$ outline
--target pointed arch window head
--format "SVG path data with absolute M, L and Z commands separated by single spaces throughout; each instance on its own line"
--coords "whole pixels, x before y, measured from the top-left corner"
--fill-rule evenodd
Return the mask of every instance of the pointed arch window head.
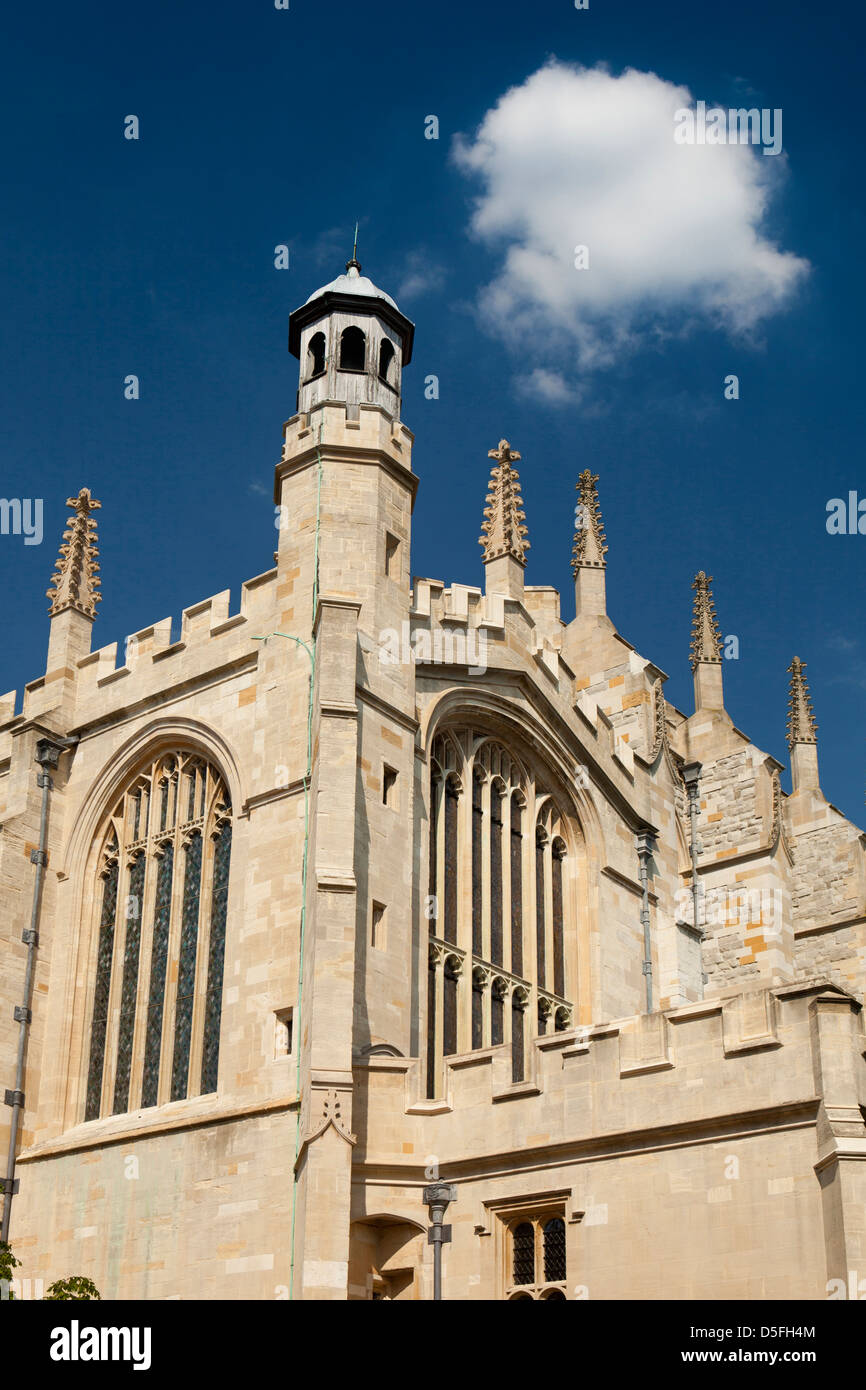
M 311 379 L 325 372 L 326 354 L 326 340 L 324 332 L 318 331 L 309 339 L 307 359 L 307 379 Z
M 340 350 L 340 369 L 347 371 L 364 371 L 366 367 L 366 336 L 361 328 L 353 325 L 344 329 L 341 335 Z
M 187 749 L 159 755 L 131 780 L 102 829 L 101 886 L 97 907 L 95 976 L 92 997 L 85 1121 L 214 1091 L 217 1087 L 231 831 L 231 803 L 226 785 L 218 769 Z

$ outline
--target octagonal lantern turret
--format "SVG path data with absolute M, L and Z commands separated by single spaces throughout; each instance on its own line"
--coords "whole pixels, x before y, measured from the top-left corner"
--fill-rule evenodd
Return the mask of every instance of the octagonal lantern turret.
M 400 419 L 402 368 L 410 362 L 415 326 L 401 313 L 393 299 L 362 274 L 360 263 L 354 258 L 347 262 L 345 273 L 312 294 L 305 304 L 291 313 L 289 327 L 289 350 L 300 362 L 297 411 L 307 413 L 323 401 L 344 402 L 349 408 L 349 414 L 356 414 L 359 403 L 377 404 L 395 419 Z

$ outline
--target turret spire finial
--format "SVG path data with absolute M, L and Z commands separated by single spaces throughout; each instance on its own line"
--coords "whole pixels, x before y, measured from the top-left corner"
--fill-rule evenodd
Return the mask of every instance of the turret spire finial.
M 701 571 L 695 577 L 692 586 L 696 592 L 693 607 L 693 616 L 691 646 L 691 668 L 693 673 L 700 662 L 720 663 L 722 640 L 717 618 L 711 589 L 712 577 Z
M 572 562 L 572 569 L 576 579 L 580 569 L 584 567 L 605 568 L 607 546 L 596 486 L 599 477 L 586 468 L 580 475 L 576 486 L 580 499 L 577 507 Z
M 522 458 L 519 452 L 512 450 L 507 440 L 502 439 L 497 449 L 488 450 L 488 457 L 497 461 L 492 466 L 484 514 L 485 518 L 479 543 L 483 548 L 483 559 L 485 564 L 504 556 L 510 556 L 521 565 L 525 565 L 525 553 L 530 548 L 522 503 L 519 475 L 512 464 Z
M 815 718 L 807 682 L 805 676 L 806 664 L 796 655 L 787 669 L 791 676 L 789 700 L 787 738 L 789 750 L 797 743 L 816 744 L 817 724 Z
M 101 582 L 98 577 L 96 519 L 90 514 L 101 507 L 101 503 L 92 497 L 88 488 L 82 488 L 77 497 L 68 497 L 66 505 L 75 512 L 68 520 L 55 569 L 47 595 L 51 600 L 50 611 L 52 617 L 68 609 L 74 609 L 92 620 L 96 615 L 96 605 L 103 597 L 98 592 Z

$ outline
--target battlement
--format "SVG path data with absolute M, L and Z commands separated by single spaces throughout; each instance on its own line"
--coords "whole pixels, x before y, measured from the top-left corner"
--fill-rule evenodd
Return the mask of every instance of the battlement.
M 198 676 L 238 654 L 238 645 L 252 649 L 251 639 L 272 615 L 275 600 L 276 568 L 245 581 L 241 588 L 239 612 L 230 614 L 231 590 L 226 590 L 187 607 L 182 612 L 179 639 L 171 641 L 172 621 L 169 617 L 129 635 L 122 643 L 112 642 L 80 658 L 73 670 L 64 670 L 61 674 L 75 677 L 75 701 L 78 711 L 95 701 L 113 706 L 112 687 L 118 686 L 118 698 L 125 703 L 172 683 L 175 669 L 179 678 Z M 36 717 L 52 706 L 56 673 L 48 673 L 25 685 L 22 712 L 15 716 L 16 692 L 11 692 L 0 701 L 0 757 L 4 756 L 3 734 L 19 720 Z
M 401 1153 L 407 1152 L 405 1141 L 415 1139 L 415 1153 L 429 1152 L 435 1129 L 435 1151 L 442 1163 L 507 1152 L 532 1135 L 547 1146 L 553 1133 L 561 1135 L 561 1148 L 621 1141 L 628 1148 L 638 1134 L 643 1146 L 654 1132 L 662 1142 L 664 1132 L 684 1137 L 690 1129 L 708 1131 L 771 1123 L 770 1111 L 784 1124 L 797 1118 L 814 1124 L 820 1098 L 813 1077 L 834 1071 L 842 1031 L 856 1052 L 864 1046 L 861 1004 L 846 991 L 821 976 L 721 996 L 655 1013 L 586 1026 L 535 1039 L 527 1080 L 512 1084 L 510 1050 L 507 1044 L 447 1058 L 444 1100 L 419 1100 L 422 1077 L 417 1060 L 375 1056 L 357 1063 L 372 1108 L 380 1115 L 392 1107 L 403 1115 L 394 1131 Z M 855 1109 L 866 1100 L 866 1069 L 848 1077 L 845 1103 Z M 398 1155 L 384 1152 L 366 1154 L 367 1162 L 394 1162 Z M 380 1143 L 392 1127 L 379 1126 Z
M 550 692 L 581 717 L 574 730 L 591 731 L 600 752 L 606 751 L 631 782 L 636 774 L 634 752 L 600 704 L 600 693 L 577 690 L 575 675 L 557 644 L 564 626 L 559 617 L 559 593 L 546 585 L 525 590 L 529 603 L 497 593 L 487 594 L 477 587 L 416 577 L 410 605 L 411 644 L 418 661 L 464 665 L 475 670 L 494 659 L 517 670 L 530 665 Z M 642 661 L 638 670 L 649 664 Z
M 338 401 L 323 401 L 306 413 L 297 414 L 285 423 L 282 456 L 276 471 L 274 502 L 279 502 L 279 484 L 286 466 L 308 461 L 319 450 L 350 448 L 355 453 L 366 450 L 379 455 L 385 455 L 411 473 L 411 450 L 414 436 L 406 426 L 394 418 L 381 406 L 364 402 L 354 407 Z
M 231 590 L 225 590 L 182 610 L 180 638 L 171 642 L 172 621 L 170 617 L 130 635 L 124 643 L 122 664 L 117 665 L 118 643 L 112 643 L 93 652 L 78 663 L 79 678 L 78 699 L 82 703 L 94 698 L 117 681 L 126 683 L 137 674 L 149 676 L 155 663 L 171 663 L 183 654 L 188 657 L 199 652 L 206 658 L 201 669 L 226 656 L 223 644 L 219 649 L 208 644 L 236 631 L 245 641 L 249 641 L 253 629 L 269 615 L 273 604 L 273 589 L 276 579 L 276 568 L 246 581 L 242 586 L 239 611 L 230 616 Z M 170 678 L 163 667 L 159 677 L 163 683 Z

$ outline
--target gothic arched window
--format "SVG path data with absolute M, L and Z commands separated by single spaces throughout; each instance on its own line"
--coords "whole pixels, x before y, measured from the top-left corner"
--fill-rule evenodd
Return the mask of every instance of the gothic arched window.
M 468 729 L 443 732 L 434 739 L 431 758 L 429 881 L 430 969 L 428 995 L 427 1095 L 433 1098 L 443 1093 L 446 1055 L 501 1046 L 510 1046 L 512 1083 L 526 1080 L 529 1039 L 538 1034 L 572 1027 L 572 1006 L 566 996 L 575 992 L 574 965 L 568 956 L 574 946 L 569 924 L 566 824 L 551 797 L 530 769 L 523 767 L 505 746 Z
M 393 373 L 392 368 L 395 357 L 395 348 L 389 339 L 383 338 L 380 345 L 379 364 L 379 378 L 388 384 L 393 385 Z
M 364 371 L 366 366 L 366 337 L 362 329 L 356 326 L 349 326 L 341 333 L 340 362 L 341 370 L 358 371 Z
M 307 374 L 308 380 L 324 372 L 326 355 L 326 341 L 325 334 L 320 331 L 314 334 L 309 341 L 308 350 Z
M 229 794 L 219 771 L 188 750 L 177 750 L 154 759 L 127 787 L 100 833 L 98 936 L 84 1120 L 216 1091 L 232 826 Z

